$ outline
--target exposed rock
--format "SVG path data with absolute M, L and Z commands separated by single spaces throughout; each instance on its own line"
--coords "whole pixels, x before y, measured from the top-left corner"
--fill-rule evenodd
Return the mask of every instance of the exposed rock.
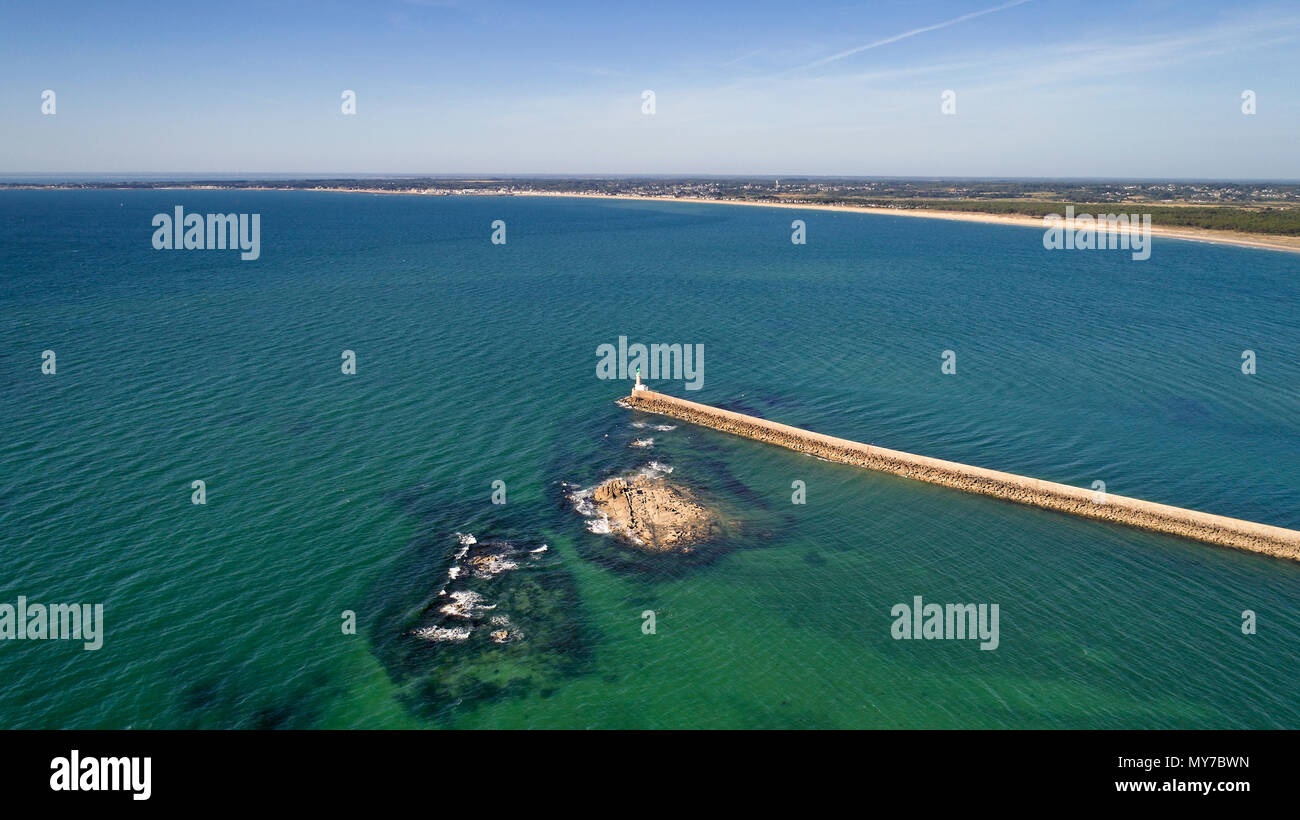
M 699 503 L 689 490 L 668 482 L 662 477 L 641 475 L 630 479 L 612 478 L 593 489 L 591 497 L 598 513 L 608 520 L 610 532 L 623 537 L 639 548 L 653 552 L 692 552 L 692 546 L 714 535 L 717 530 L 717 516 Z

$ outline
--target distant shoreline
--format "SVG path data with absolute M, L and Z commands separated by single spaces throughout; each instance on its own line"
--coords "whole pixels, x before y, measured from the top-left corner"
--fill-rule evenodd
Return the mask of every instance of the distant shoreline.
M 532 193 L 518 192 L 514 196 L 541 196 L 648 201 L 685 202 L 703 204 L 720 204 L 903 216 L 1028 227 L 1043 229 L 1043 218 L 1034 216 L 990 214 L 964 211 L 946 211 L 935 209 L 899 209 L 870 206 L 792 203 L 612 194 L 558 193 L 541 192 Z M 1294 253 L 1300 253 L 1300 237 L 1276 236 L 1263 237 L 1247 233 L 1194 228 L 1172 228 L 1153 225 L 1151 231 L 1153 236 Z M 1140 206 L 1129 210 L 1140 211 Z
M 268 185 L 246 186 L 184 184 L 151 186 L 145 189 L 98 185 L 93 190 L 204 190 L 325 192 L 404 196 L 497 196 L 544 197 L 749 206 L 803 210 L 902 216 L 1011 226 L 1044 228 L 1042 217 L 1020 214 L 996 214 L 966 211 L 914 208 L 893 208 L 863 205 L 782 202 L 696 197 L 539 191 L 482 191 L 449 193 L 425 191 L 330 187 L 309 188 Z M 1211 229 L 1152 225 L 1152 236 L 1300 254 L 1300 236 L 1269 235 Z M 14 186 L 3 190 L 80 190 L 57 186 L 33 184 Z M 1132 204 L 1115 209 L 1140 213 L 1141 205 Z

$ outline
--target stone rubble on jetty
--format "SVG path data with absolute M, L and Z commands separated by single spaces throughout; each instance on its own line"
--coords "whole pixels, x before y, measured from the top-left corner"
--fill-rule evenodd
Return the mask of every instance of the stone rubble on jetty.
M 1034 506 L 1117 523 L 1292 560 L 1300 560 L 1300 531 L 1287 529 L 1110 494 L 1097 496 L 1091 490 L 912 454 L 828 436 L 642 389 L 618 401 L 620 406 L 661 415 L 783 447 L 829 460 Z
M 716 529 L 716 516 L 708 509 L 698 503 L 689 491 L 658 476 L 640 475 L 632 478 L 612 478 L 594 488 L 591 497 L 597 511 L 608 520 L 611 533 L 621 536 L 642 550 L 660 553 L 691 553 L 693 545 L 714 536 Z

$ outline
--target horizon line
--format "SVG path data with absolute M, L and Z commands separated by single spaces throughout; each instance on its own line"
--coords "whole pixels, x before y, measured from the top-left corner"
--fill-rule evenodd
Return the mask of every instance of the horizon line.
M 192 181 L 203 180 L 213 181 L 232 180 L 244 181 L 313 179 L 346 181 L 380 179 L 491 179 L 498 180 L 539 179 L 624 180 L 634 179 L 689 180 L 743 180 L 766 179 L 811 180 L 899 180 L 1011 182 L 1027 181 L 1044 182 L 1168 182 L 1300 184 L 1300 178 L 1079 176 L 878 174 L 728 173 L 657 172 L 653 173 L 623 172 L 616 173 L 554 172 L 289 172 L 254 171 L 122 172 L 68 171 L 10 172 L 0 171 L 0 184 L 41 177 L 60 178 L 66 181 L 90 180 L 96 178 L 128 182 Z

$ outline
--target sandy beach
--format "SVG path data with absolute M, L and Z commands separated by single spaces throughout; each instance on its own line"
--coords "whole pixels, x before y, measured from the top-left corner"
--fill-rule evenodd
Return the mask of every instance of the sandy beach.
M 1038 216 L 848 205 L 747 201 L 743 200 L 569 192 L 519 191 L 460 192 L 449 194 L 441 191 L 376 189 L 372 188 L 294 188 L 274 186 L 249 186 L 238 190 L 308 191 L 406 196 L 525 196 L 706 204 L 718 204 L 817 211 L 879 214 L 896 216 L 984 223 L 1044 229 L 1043 218 Z M 1153 223 L 1151 234 L 1160 237 L 1294 253 L 1300 253 L 1300 237 L 1270 235 L 1180 227 L 1164 227 Z M 236 190 L 222 185 L 178 185 L 174 186 L 158 186 L 153 190 Z M 1141 204 L 1115 205 L 1113 210 L 1140 214 Z M 39 190 L 45 186 L 29 186 Z
M 865 213 L 1030 227 L 1044 229 L 1042 217 L 1023 215 L 1005 215 L 970 212 L 891 208 L 865 206 L 785 203 L 677 197 L 665 197 L 576 193 L 518 192 L 514 195 L 531 196 L 558 196 L 593 199 L 611 199 L 682 202 L 704 204 L 724 204 L 791 209 Z M 1300 237 L 1276 236 L 1180 227 L 1164 227 L 1153 224 L 1151 231 L 1154 236 L 1295 253 L 1300 253 Z M 1115 211 L 1141 212 L 1141 205 L 1117 205 Z

